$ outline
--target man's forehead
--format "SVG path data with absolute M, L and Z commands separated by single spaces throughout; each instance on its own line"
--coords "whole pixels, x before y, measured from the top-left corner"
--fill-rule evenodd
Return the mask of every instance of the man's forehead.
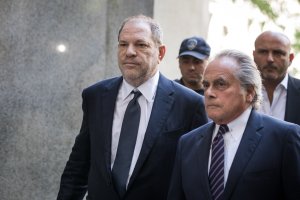
M 206 69 L 204 73 L 204 79 L 206 79 L 212 81 L 218 79 L 225 79 L 225 77 L 227 77 L 232 73 L 227 69 L 215 67 L 210 67 Z
M 205 60 L 203 59 L 199 59 L 193 56 L 189 55 L 182 55 L 184 56 L 180 56 L 179 59 L 182 59 L 186 60 L 190 59 L 195 60 Z
M 128 24 L 128 22 L 124 27 L 120 33 L 119 39 L 120 41 L 133 40 L 137 41 L 138 40 L 142 41 L 151 40 L 151 31 L 149 27 L 150 26 L 145 25 L 145 26 L 142 24 L 132 23 Z
M 287 48 L 290 46 L 290 42 L 289 39 L 282 35 L 278 34 L 265 34 L 258 38 L 255 44 L 257 48 L 272 48 L 274 49 L 279 48 L 277 49 Z
M 151 29 L 149 24 L 143 21 L 139 21 L 135 20 L 136 21 L 130 21 L 126 23 L 120 33 L 121 34 L 125 32 L 151 32 Z
M 229 65 L 229 63 L 226 64 L 228 65 L 223 65 L 217 64 L 213 65 L 209 65 L 204 72 L 204 79 L 210 80 L 211 81 L 219 79 L 221 80 L 222 79 L 224 80 L 229 78 L 233 76 L 234 76 L 234 72 L 237 70 L 236 66 Z
M 289 51 L 289 47 L 287 46 L 281 45 L 283 44 L 270 43 L 269 45 L 267 44 L 263 44 L 256 46 L 256 51 L 261 51 L 276 52 L 287 52 Z

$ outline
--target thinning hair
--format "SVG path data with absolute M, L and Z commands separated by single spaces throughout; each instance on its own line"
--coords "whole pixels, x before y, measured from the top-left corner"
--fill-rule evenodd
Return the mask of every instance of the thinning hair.
M 260 105 L 262 97 L 262 82 L 259 70 L 258 71 L 257 67 L 252 59 L 247 55 L 237 50 L 233 50 L 229 49 L 230 50 L 226 50 L 222 51 L 215 56 L 216 59 L 227 57 L 233 59 L 238 64 L 238 68 L 234 71 L 234 75 L 240 82 L 241 87 L 247 91 L 247 89 L 252 88 L 254 89 L 255 93 L 255 95 L 251 103 L 254 109 L 258 109 Z
M 163 32 L 158 22 L 153 19 L 153 18 L 143 15 L 136 15 L 127 18 L 123 21 L 120 27 L 118 34 L 118 42 L 119 40 L 120 34 L 124 27 L 126 23 L 131 22 L 143 22 L 147 23 L 150 27 L 152 35 L 152 38 L 156 45 L 162 45 L 163 37 Z

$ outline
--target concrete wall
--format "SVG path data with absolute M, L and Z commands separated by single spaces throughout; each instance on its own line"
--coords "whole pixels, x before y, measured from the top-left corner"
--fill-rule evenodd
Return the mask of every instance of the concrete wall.
M 117 28 L 125 17 L 135 14 L 142 13 L 153 16 L 153 1 L 130 0 L 126 1 L 120 0 L 89 0 L 85 1 L 77 0 L 8 0 L 0 0 L 0 70 L 1 92 L 0 103 L 1 107 L 0 116 L 0 125 L 1 129 L 0 140 L 0 200 L 52 200 L 56 197 L 59 185 L 59 180 L 77 134 L 79 130 L 82 116 L 81 107 L 81 90 L 96 81 L 119 74 L 116 62 L 116 48 Z M 62 53 L 56 49 L 59 44 L 65 45 L 66 51 Z
M 199 21 L 190 22 L 186 28 L 181 28 L 186 22 L 183 18 L 178 25 L 167 10 L 166 3 L 172 1 L 156 1 L 154 6 L 154 0 L 85 0 L 0 0 L 0 103 L 1 107 L 0 116 L 0 200 L 55 200 L 58 190 L 60 177 L 81 124 L 82 113 L 81 108 L 81 93 L 82 89 L 99 80 L 119 74 L 116 59 L 117 31 L 122 20 L 128 16 L 141 13 L 152 16 L 157 9 L 156 18 L 162 21 L 162 25 L 165 29 L 166 42 L 177 52 L 181 41 L 185 36 L 193 35 L 193 31 L 178 33 L 182 30 L 188 30 L 199 25 Z M 173 15 L 178 16 L 176 12 L 183 4 L 172 9 Z M 183 9 L 187 13 L 192 7 Z M 175 59 L 176 55 L 170 55 L 171 59 Z M 172 2 L 173 7 L 178 3 Z
M 167 46 L 167 50 L 166 55 L 160 67 L 160 71 L 168 77 L 172 79 L 179 78 L 180 76 L 180 71 L 178 65 L 178 61 L 177 57 L 182 40 L 188 37 L 197 36 L 202 36 L 203 38 L 207 38 L 207 32 L 209 24 L 210 19 L 209 8 L 209 0 L 175 0 L 165 0 L 161 1 L 157 0 L 154 6 L 154 18 L 159 21 L 164 30 L 164 42 Z

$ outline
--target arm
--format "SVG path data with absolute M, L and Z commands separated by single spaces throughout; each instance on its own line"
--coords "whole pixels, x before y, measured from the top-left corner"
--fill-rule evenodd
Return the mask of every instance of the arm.
M 182 185 L 181 172 L 181 159 L 180 150 L 181 148 L 180 139 L 178 144 L 175 163 L 169 189 L 168 193 L 168 197 L 167 200 L 185 200 L 185 198 Z
M 300 199 L 300 189 L 299 191 L 300 183 L 300 126 L 294 125 L 296 126 L 292 126 L 292 130 L 286 133 L 286 138 L 287 138 L 283 154 L 282 171 L 283 189 L 285 198 L 283 199 L 289 200 L 293 200 Z
M 201 95 L 201 98 L 199 98 L 195 107 L 195 113 L 192 121 L 191 128 L 190 130 L 194 129 L 207 123 L 208 122 L 208 118 L 205 110 L 203 97 Z
M 83 119 L 80 131 L 76 139 L 70 156 L 63 173 L 61 179 L 60 187 L 58 195 L 57 200 L 82 200 L 87 190 L 88 176 L 90 165 L 90 143 L 89 132 L 87 122 L 87 114 L 86 102 L 84 97 L 84 93 L 82 94 L 83 100 L 82 108 L 83 110 Z

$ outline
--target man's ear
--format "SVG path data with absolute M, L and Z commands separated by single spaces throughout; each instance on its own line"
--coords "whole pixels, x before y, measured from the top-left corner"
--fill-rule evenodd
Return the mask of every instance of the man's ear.
M 166 52 L 166 46 L 165 45 L 161 45 L 160 47 L 159 45 L 159 59 L 161 62 L 164 57 Z
M 290 53 L 289 58 L 290 64 L 291 64 L 294 58 L 294 54 L 292 53 Z
M 255 95 L 255 91 L 253 86 L 248 86 L 247 90 L 246 91 L 247 93 L 246 98 L 246 102 L 251 103 L 253 102 Z

